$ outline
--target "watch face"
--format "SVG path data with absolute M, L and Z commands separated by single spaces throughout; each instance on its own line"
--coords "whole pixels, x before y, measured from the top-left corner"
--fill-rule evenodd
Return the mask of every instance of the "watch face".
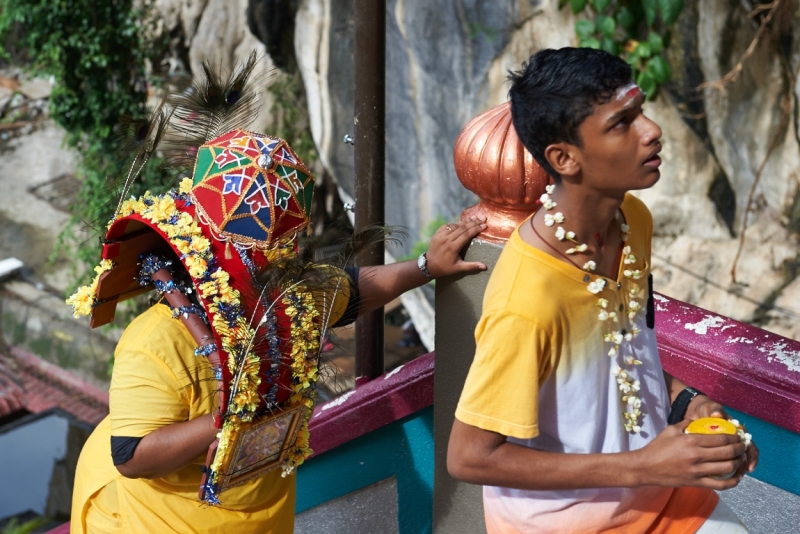
M 421 254 L 418 258 L 417 264 L 420 269 L 423 270 L 426 268 L 426 258 L 425 254 Z

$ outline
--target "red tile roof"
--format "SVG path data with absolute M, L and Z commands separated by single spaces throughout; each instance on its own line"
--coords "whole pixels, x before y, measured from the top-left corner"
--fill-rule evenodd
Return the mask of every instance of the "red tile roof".
M 0 356 L 0 416 L 7 415 L 23 407 L 33 413 L 39 413 L 51 408 L 57 407 L 92 425 L 99 423 L 108 413 L 108 393 L 61 368 L 21 349 L 14 347 L 9 350 L 10 354 Z
M 0 417 L 4 417 L 25 407 L 25 396 L 23 383 L 15 369 L 16 367 L 10 358 L 0 354 Z

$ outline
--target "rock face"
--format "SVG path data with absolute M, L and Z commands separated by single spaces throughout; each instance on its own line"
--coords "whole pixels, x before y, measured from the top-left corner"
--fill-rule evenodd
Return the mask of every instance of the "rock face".
M 664 130 L 662 179 L 653 189 L 637 193 L 649 206 L 655 219 L 656 240 L 653 261 L 658 291 L 794 337 L 800 309 L 797 299 L 797 234 L 800 230 L 800 149 L 796 103 L 800 46 L 795 36 L 797 0 L 785 0 L 744 62 L 737 79 L 721 89 L 696 87 L 723 78 L 746 53 L 766 12 L 749 17 L 744 3 L 735 0 L 686 2 L 667 53 L 675 78 L 645 110 Z M 391 251 L 397 257 L 408 252 L 424 226 L 438 216 L 452 220 L 477 199 L 459 184 L 451 161 L 454 142 L 462 127 L 475 115 L 508 99 L 506 76 L 539 48 L 575 45 L 574 17 L 568 9 L 558 9 L 558 0 L 430 1 L 387 0 L 386 222 L 407 227 L 410 237 L 405 245 Z M 281 67 L 299 69 L 306 91 L 312 134 L 326 172 L 337 182 L 342 198 L 353 201 L 353 148 L 340 140 L 353 131 L 353 0 L 156 0 L 162 30 L 181 37 L 189 67 L 196 72 L 202 60 L 230 64 L 245 57 L 251 49 L 270 50 Z M 735 283 L 730 275 L 751 195 L 751 211 Z M 263 113 L 256 128 L 269 126 L 268 113 Z
M 387 222 L 408 228 L 411 239 L 398 253 L 407 253 L 426 224 L 438 216 L 453 219 L 476 198 L 458 183 L 452 163 L 452 151 L 455 140 L 465 123 L 492 103 L 491 94 L 496 90 L 489 75 L 495 63 L 509 44 L 512 29 L 541 11 L 536 2 L 516 2 L 509 0 L 494 2 L 407 2 L 403 0 L 390 0 L 387 4 L 386 182 Z M 346 194 L 354 195 L 353 149 L 340 140 L 353 129 L 353 39 L 352 0 L 302 0 L 294 27 L 297 59 L 307 90 L 313 135 L 324 163 Z
M 675 73 L 674 81 L 645 110 L 664 129 L 662 180 L 650 190 L 637 193 L 653 211 L 656 237 L 653 262 L 657 289 L 675 297 L 794 337 L 800 306 L 789 294 L 797 293 L 796 231 L 800 228 L 797 196 L 800 153 L 792 80 L 798 65 L 798 46 L 793 38 L 795 2 L 786 2 L 745 61 L 738 79 L 721 90 L 696 86 L 722 78 L 745 54 L 765 13 L 749 19 L 742 3 L 705 0 L 685 5 L 668 54 Z M 507 99 L 506 71 L 518 68 L 537 48 L 575 45 L 574 18 L 568 9 L 558 10 L 556 0 L 529 2 L 432 1 L 423 3 L 389 0 L 387 4 L 387 200 L 387 223 L 407 226 L 413 242 L 421 227 L 438 215 L 453 219 L 474 200 L 458 183 L 452 165 L 452 148 L 462 126 L 476 114 Z M 295 54 L 308 94 L 313 136 L 324 164 L 346 194 L 353 195 L 353 163 L 351 146 L 340 143 L 343 135 L 352 133 L 353 87 L 352 0 L 301 0 L 295 23 Z M 748 198 L 759 170 L 744 245 L 734 284 L 730 274 L 740 237 Z
M 156 33 L 173 36 L 170 45 L 170 56 L 163 60 L 170 65 L 170 71 L 186 71 L 200 74 L 202 62 L 207 62 L 214 67 L 230 70 L 245 60 L 254 49 L 262 59 L 256 68 L 256 73 L 268 78 L 275 75 L 272 62 L 263 43 L 250 31 L 248 23 L 248 0 L 156 0 L 151 4 L 152 16 L 156 21 Z M 248 127 L 257 131 L 267 131 L 271 123 L 269 111 L 273 101 L 265 86 L 260 97 L 260 113 Z M 184 59 L 188 59 L 188 64 L 184 65 Z
M 800 151 L 795 108 L 798 47 L 794 31 L 796 2 L 787 2 L 774 16 L 772 23 L 759 39 L 736 81 L 720 89 L 710 87 L 695 92 L 697 84 L 721 79 L 743 58 L 756 35 L 760 17 L 750 19 L 740 3 L 702 1 L 688 5 L 679 22 L 682 46 L 670 51 L 670 58 L 682 57 L 682 72 L 673 91 L 683 102 L 671 104 L 672 118 L 662 101 L 653 106 L 653 116 L 663 117 L 668 149 L 672 140 L 676 150 L 667 157 L 659 185 L 641 195 L 654 212 L 657 236 L 653 259 L 657 290 L 741 320 L 753 322 L 783 335 L 796 338 L 800 304 L 790 296 L 796 292 L 798 228 L 796 202 L 800 172 Z M 659 207 L 673 204 L 685 228 L 675 228 L 670 216 Z M 741 234 L 746 229 L 742 252 L 736 268 L 736 284 L 731 275 Z M 700 119 L 678 120 L 675 111 L 688 110 Z M 753 198 L 747 228 L 744 222 L 749 197 Z M 690 138 L 689 124 L 697 135 L 693 143 Z M 712 209 L 716 216 L 716 225 L 709 215 Z M 684 105 L 692 99 L 696 108 Z

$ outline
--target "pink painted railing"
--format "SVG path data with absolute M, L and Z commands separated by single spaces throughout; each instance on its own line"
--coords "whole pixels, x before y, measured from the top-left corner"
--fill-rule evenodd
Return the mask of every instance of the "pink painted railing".
M 434 400 L 433 391 L 434 353 L 428 353 L 347 393 L 316 408 L 309 424 L 310 438 L 310 445 L 316 455 L 320 454 L 432 405 Z
M 800 434 L 800 343 L 755 327 L 661 295 L 655 294 L 656 326 L 661 359 L 665 370 L 727 406 Z M 433 385 L 434 353 L 429 353 L 316 408 L 310 422 L 311 446 L 318 455 L 414 413 L 433 404 Z M 52 530 L 47 534 L 68 534 L 67 524 Z
M 800 434 L 800 342 L 789 339 L 680 301 L 656 294 L 656 327 L 662 365 L 666 371 L 707 394 L 715 400 L 727 406 Z
M 800 343 L 686 303 L 655 294 L 656 326 L 661 359 L 665 370 L 729 407 L 800 434 Z M 338 398 L 316 408 L 310 424 L 311 445 L 316 454 L 320 454 L 409 415 L 433 403 L 433 383 L 434 353 L 429 353 Z

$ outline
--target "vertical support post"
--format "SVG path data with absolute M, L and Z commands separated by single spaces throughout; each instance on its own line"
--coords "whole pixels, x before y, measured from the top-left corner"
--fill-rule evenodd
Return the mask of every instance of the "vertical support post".
M 386 0 L 354 0 L 354 27 L 355 99 L 354 122 L 355 178 L 355 228 L 357 232 L 370 225 L 385 225 L 384 203 L 385 199 L 385 80 Z M 361 317 L 356 322 L 356 374 L 357 384 L 384 374 L 384 310 L 379 309 Z M 357 259 L 358 266 L 382 265 L 384 261 L 384 246 L 383 242 L 362 253 Z
M 483 296 L 489 279 L 502 250 L 502 245 L 484 241 L 479 238 L 473 239 L 464 256 L 465 261 L 481 261 L 487 266 L 488 271 L 474 274 L 444 277 L 437 280 L 435 306 L 437 320 L 435 326 L 436 352 L 436 364 L 434 370 L 434 473 L 433 496 L 433 534 L 486 534 L 481 486 L 462 482 L 450 476 L 447 470 L 447 449 L 456 408 L 474 356 L 476 347 L 474 331 L 482 311 Z

